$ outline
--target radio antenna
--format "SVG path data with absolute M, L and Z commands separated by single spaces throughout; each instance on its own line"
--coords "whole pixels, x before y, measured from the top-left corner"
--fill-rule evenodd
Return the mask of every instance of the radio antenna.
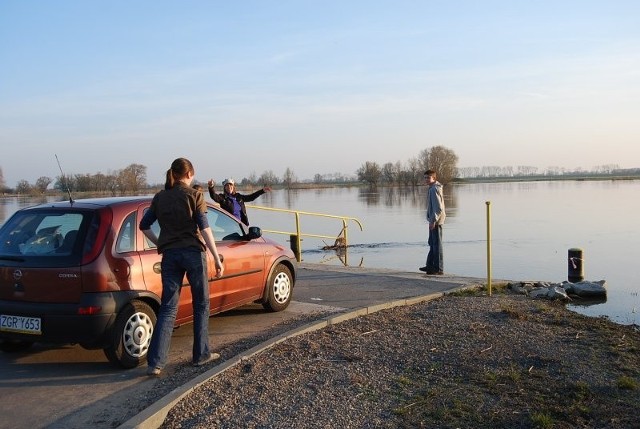
M 75 203 L 74 202 L 72 198 L 68 182 L 64 173 L 61 167 L 61 165 L 57 156 L 57 154 L 54 154 L 61 173 L 64 185 L 66 188 L 69 198 L 70 205 L 71 204 Z

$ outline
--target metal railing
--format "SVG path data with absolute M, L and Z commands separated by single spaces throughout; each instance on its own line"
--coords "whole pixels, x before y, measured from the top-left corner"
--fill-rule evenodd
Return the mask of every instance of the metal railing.
M 336 244 L 340 241 L 340 247 L 348 247 L 348 222 L 353 221 L 358 225 L 361 231 L 363 231 L 363 227 L 361 223 L 357 218 L 345 216 L 341 216 L 295 210 L 275 208 L 252 205 L 247 205 L 248 208 L 270 211 L 294 214 L 295 218 L 295 231 L 283 231 L 263 229 L 263 232 L 288 235 L 290 236 L 291 244 L 291 248 L 295 253 L 297 261 L 301 262 L 301 237 L 327 238 L 334 239 Z M 342 228 L 340 232 L 337 236 L 329 235 L 306 233 L 301 232 L 300 216 L 311 216 L 338 219 L 342 221 Z M 344 240 L 339 240 L 341 236 Z

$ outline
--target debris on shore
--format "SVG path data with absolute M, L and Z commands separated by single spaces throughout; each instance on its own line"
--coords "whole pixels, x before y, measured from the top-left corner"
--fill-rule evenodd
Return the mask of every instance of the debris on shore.
M 569 301 L 582 298 L 587 299 L 606 299 L 607 292 L 605 279 L 597 281 L 582 281 L 573 283 L 568 281 L 564 281 L 560 283 L 536 282 L 511 282 L 506 287 L 516 293 L 528 296 L 532 298 L 541 298 L 553 300 Z

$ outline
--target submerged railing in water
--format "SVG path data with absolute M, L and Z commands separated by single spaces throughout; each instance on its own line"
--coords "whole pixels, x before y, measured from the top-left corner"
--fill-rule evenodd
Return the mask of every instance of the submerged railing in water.
M 295 254 L 298 262 L 301 262 L 301 237 L 327 238 L 334 239 L 336 245 L 346 248 L 348 245 L 348 222 L 352 221 L 356 223 L 362 232 L 363 228 L 361 223 L 357 218 L 345 216 L 341 216 L 295 210 L 268 207 L 251 205 L 246 206 L 255 209 L 293 214 L 295 217 L 295 231 L 283 231 L 263 229 L 263 232 L 278 234 L 289 235 L 291 248 Z M 342 228 L 338 236 L 318 234 L 308 233 L 301 232 L 300 216 L 311 216 L 338 219 L 342 221 Z

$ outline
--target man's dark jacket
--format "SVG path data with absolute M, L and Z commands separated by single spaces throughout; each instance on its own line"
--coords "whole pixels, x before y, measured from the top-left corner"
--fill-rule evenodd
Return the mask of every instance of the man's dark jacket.
M 237 192 L 232 195 L 225 193 L 216 194 L 214 187 L 208 187 L 210 197 L 222 207 L 225 210 L 231 214 L 233 214 L 233 204 L 232 197 L 235 197 L 239 204 L 241 209 L 241 220 L 245 225 L 249 225 L 248 219 L 245 206 L 245 202 L 250 202 L 254 200 L 265 193 L 264 189 L 261 189 L 253 193 L 246 195 L 238 193 Z

